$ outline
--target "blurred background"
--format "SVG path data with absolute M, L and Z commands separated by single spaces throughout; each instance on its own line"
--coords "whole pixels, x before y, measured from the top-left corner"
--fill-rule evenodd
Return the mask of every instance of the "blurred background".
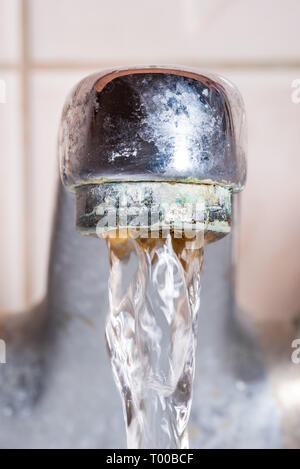
M 245 102 L 248 122 L 248 182 L 241 198 L 236 294 L 240 310 L 253 322 L 260 324 L 261 330 L 269 323 L 274 324 L 274 331 L 293 327 L 291 335 L 296 339 L 300 315 L 300 256 L 299 252 L 300 228 L 300 28 L 300 2 L 295 0 L 166 0 L 0 0 L 0 145 L 1 167 L 0 202 L 0 315 L 20 313 L 40 303 L 46 294 L 49 251 L 58 174 L 57 168 L 56 141 L 60 116 L 65 97 L 74 84 L 84 76 L 97 70 L 117 65 L 150 64 L 174 64 L 191 66 L 221 74 L 233 81 L 241 91 Z M 300 385 L 292 388 L 292 403 L 300 394 Z M 288 373 L 300 375 L 300 366 L 294 366 Z M 286 387 L 278 393 L 278 399 L 286 399 Z M 273 343 L 277 337 L 275 333 L 266 339 Z

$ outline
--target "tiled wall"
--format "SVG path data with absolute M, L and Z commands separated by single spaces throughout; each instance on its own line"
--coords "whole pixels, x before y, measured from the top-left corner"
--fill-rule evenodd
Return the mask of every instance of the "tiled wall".
M 300 254 L 298 248 L 300 225 L 299 195 L 300 149 L 300 104 L 293 104 L 291 83 L 300 76 L 300 0 L 126 0 L 0 0 L 0 79 L 7 82 L 7 103 L 0 105 L 0 149 L 1 159 L 0 214 L 2 225 L 0 231 L 0 311 L 19 311 L 40 300 L 45 293 L 48 252 L 57 173 L 56 140 L 59 117 L 65 96 L 74 83 L 88 73 L 108 66 L 139 63 L 174 63 L 194 66 L 222 73 L 238 85 L 245 99 L 249 128 L 249 173 L 248 184 L 242 198 L 240 237 L 240 256 L 237 294 L 242 309 L 261 319 L 292 317 L 300 310 Z

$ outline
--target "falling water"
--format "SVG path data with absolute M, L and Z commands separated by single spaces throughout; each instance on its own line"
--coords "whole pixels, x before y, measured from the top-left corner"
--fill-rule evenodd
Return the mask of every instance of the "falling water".
M 188 448 L 187 426 L 190 414 L 195 364 L 195 354 L 197 334 L 197 317 L 200 304 L 200 277 L 203 258 L 203 242 L 192 249 L 189 242 L 169 235 L 166 239 L 107 239 L 111 269 L 109 282 L 110 304 L 110 313 L 107 319 L 106 337 L 115 380 L 122 397 L 127 435 L 128 448 Z

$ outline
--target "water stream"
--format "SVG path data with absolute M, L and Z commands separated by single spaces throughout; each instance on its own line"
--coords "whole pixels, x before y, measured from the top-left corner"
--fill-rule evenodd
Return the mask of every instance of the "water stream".
M 200 280 L 203 257 L 203 242 L 191 249 L 189 242 L 169 235 L 166 239 L 115 239 L 107 238 L 111 271 L 109 283 L 110 309 L 106 326 L 106 338 L 115 380 L 122 398 L 126 427 L 128 448 L 189 448 L 187 426 L 191 408 L 197 334 L 197 319 L 200 303 Z

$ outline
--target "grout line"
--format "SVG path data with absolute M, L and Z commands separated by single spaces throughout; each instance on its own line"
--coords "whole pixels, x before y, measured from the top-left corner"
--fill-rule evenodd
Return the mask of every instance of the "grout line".
M 204 69 L 215 68 L 223 68 L 237 70 L 271 70 L 281 68 L 292 68 L 290 69 L 300 68 L 300 61 L 296 59 L 290 61 L 286 60 L 278 61 L 263 61 L 259 62 L 253 61 L 224 61 L 220 60 L 210 61 L 199 61 L 199 59 L 189 60 L 184 59 L 182 60 L 178 59 L 174 65 L 167 57 L 166 60 L 158 62 L 158 64 L 164 65 L 173 65 L 200 68 Z M 32 62 L 29 67 L 35 70 L 79 70 L 92 68 L 100 69 L 129 66 L 143 65 L 143 61 L 138 60 L 125 62 L 123 60 L 118 63 L 104 62 Z
M 20 68 L 22 84 L 23 124 L 23 163 L 24 185 L 23 215 L 24 231 L 24 257 L 25 261 L 24 270 L 25 277 L 24 288 L 24 295 L 27 308 L 31 305 L 32 292 L 32 255 L 30 229 L 32 216 L 30 208 L 31 204 L 31 172 L 32 166 L 30 157 L 29 144 L 29 72 L 30 74 L 29 63 L 28 36 L 28 21 L 29 17 L 28 12 L 28 4 L 27 0 L 22 0 L 21 6 L 22 30 L 21 41 L 22 39 L 22 55 Z
M 199 60 L 191 61 L 177 60 L 175 65 L 180 66 L 180 65 L 202 69 L 217 68 L 222 69 L 248 71 L 270 71 L 278 69 L 300 69 L 300 61 L 282 61 L 248 62 L 246 61 L 242 62 L 238 61 L 234 62 L 224 61 L 207 61 L 199 62 Z M 23 43 L 23 52 L 26 48 L 26 62 L 26 67 L 27 71 L 68 71 L 94 69 L 98 70 L 109 68 L 129 66 L 144 65 L 142 61 L 128 62 L 119 62 L 118 64 L 105 62 L 50 62 L 30 62 L 27 49 L 27 45 L 28 40 L 26 38 L 26 44 Z M 14 64 L 10 63 L 0 62 L 0 70 L 16 71 L 20 71 L 20 68 L 23 69 L 23 65 Z M 164 61 L 160 61 L 160 65 L 171 65 L 168 60 Z M 28 32 L 28 26 L 23 24 L 23 29 L 25 28 Z
M 254 71 L 270 71 L 278 69 L 300 69 L 300 61 L 264 62 L 233 62 L 219 61 L 199 62 L 199 60 L 195 61 L 177 60 L 175 65 L 181 65 L 189 67 L 193 67 L 205 70 L 209 70 L 210 68 L 219 69 Z M 37 71 L 51 70 L 56 71 L 81 70 L 94 69 L 99 70 L 107 68 L 112 68 L 116 66 L 135 66 L 142 62 L 138 61 L 132 62 L 124 62 L 117 64 L 102 62 L 97 63 L 93 62 L 88 62 L 84 63 L 80 62 L 63 62 L 65 63 L 57 62 L 37 62 L 30 65 L 30 69 Z M 165 61 L 161 61 L 161 64 L 171 65 L 169 59 Z

